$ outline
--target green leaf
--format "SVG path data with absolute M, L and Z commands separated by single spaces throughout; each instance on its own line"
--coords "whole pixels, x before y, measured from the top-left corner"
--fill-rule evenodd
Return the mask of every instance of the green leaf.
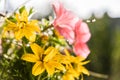
M 22 11 L 25 10 L 25 6 L 23 6 L 19 9 L 19 13 L 20 13 L 24 12 Z
M 33 12 L 33 8 L 34 7 L 30 8 L 29 13 L 30 16 Z
M 11 16 L 7 19 L 15 23 L 17 20 L 13 17 Z

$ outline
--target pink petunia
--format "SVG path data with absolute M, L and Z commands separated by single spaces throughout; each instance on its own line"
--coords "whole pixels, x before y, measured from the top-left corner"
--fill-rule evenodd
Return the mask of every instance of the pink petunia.
M 73 50 L 77 56 L 80 56 L 84 58 L 87 58 L 88 54 L 89 56 L 90 51 L 86 43 L 75 43 L 73 49 Z
M 66 10 L 60 2 L 56 1 L 55 1 L 51 4 L 53 4 L 53 8 L 55 12 L 57 17 L 61 16 L 65 11 L 66 13 Z
M 60 2 L 56 1 L 53 3 L 53 8 L 55 12 L 56 16 L 56 17 L 53 23 L 54 28 L 67 40 L 68 40 L 69 44 L 72 44 L 73 45 L 73 49 L 74 53 L 78 56 L 80 56 L 84 58 L 85 58 L 89 55 L 90 51 L 86 43 L 88 43 L 86 42 L 90 39 L 91 35 L 88 27 L 86 23 L 82 22 L 83 21 L 78 19 L 80 18 L 76 17 L 76 15 L 71 12 L 66 10 Z
M 91 36 L 89 29 L 86 23 L 82 22 L 83 21 L 79 21 L 76 23 L 75 32 L 75 41 L 73 46 L 73 50 L 75 53 L 75 54 L 84 58 L 85 58 L 89 55 L 90 51 L 86 43 L 90 38 Z
M 88 25 L 84 22 L 82 22 L 81 20 L 76 23 L 75 32 L 75 41 L 81 43 L 85 43 L 90 39 L 91 35 L 90 31 L 89 30 Z
M 67 39 L 70 44 L 73 44 L 75 39 L 74 28 L 75 30 L 75 25 L 76 23 L 79 19 L 76 15 L 71 12 L 66 10 L 60 2 L 57 1 L 53 3 L 53 8 L 55 12 L 56 16 L 56 17 L 53 23 L 55 29 L 58 30 L 59 33 L 66 39 Z

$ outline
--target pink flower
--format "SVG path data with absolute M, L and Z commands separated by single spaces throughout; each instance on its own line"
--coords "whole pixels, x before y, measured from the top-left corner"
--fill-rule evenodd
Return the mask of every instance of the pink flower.
M 85 58 L 89 55 L 90 51 L 86 43 L 88 43 L 86 42 L 90 39 L 91 35 L 89 31 L 89 29 L 86 23 L 83 22 L 71 12 L 66 10 L 60 2 L 57 1 L 53 3 L 53 8 L 55 12 L 56 16 L 55 21 L 54 19 L 53 25 L 56 30 L 58 30 L 58 31 L 64 38 L 68 40 L 69 44 L 72 44 L 73 46 L 73 50 L 75 54 L 84 58 Z
M 88 47 L 85 43 L 75 43 L 74 46 L 73 50 L 77 56 L 80 56 L 84 58 L 87 58 L 88 54 L 89 56 L 90 51 Z
M 81 43 L 85 43 L 89 40 L 91 36 L 88 26 L 84 21 L 83 23 L 80 19 L 76 24 L 75 29 L 75 41 Z
M 60 17 L 62 14 L 66 12 L 66 10 L 60 2 L 56 1 L 54 1 L 53 4 L 53 8 L 55 12 L 57 17 Z
M 80 19 L 79 18 L 75 16 L 72 12 L 66 10 L 60 2 L 54 2 L 53 4 L 53 8 L 55 12 L 56 16 L 56 18 L 53 23 L 54 26 L 56 30 L 58 30 L 59 33 L 66 39 L 67 39 L 70 44 L 73 44 L 75 39 L 75 36 L 74 31 L 76 22 Z
M 87 45 L 86 46 L 86 42 L 90 39 L 91 35 L 88 27 L 87 24 L 81 21 L 78 21 L 75 28 L 75 42 L 73 48 L 73 52 L 74 50 L 75 54 L 84 58 L 85 58 L 89 55 L 90 51 Z

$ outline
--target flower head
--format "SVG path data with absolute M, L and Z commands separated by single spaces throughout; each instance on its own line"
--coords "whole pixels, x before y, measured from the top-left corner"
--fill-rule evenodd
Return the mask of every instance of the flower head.
M 88 70 L 83 66 L 89 62 L 90 61 L 87 61 L 83 62 L 84 58 L 83 58 L 79 56 L 75 57 L 76 56 L 71 56 L 69 52 L 65 49 L 65 53 L 67 57 L 70 62 L 70 63 L 66 65 L 66 71 L 64 75 L 63 76 L 63 80 L 74 80 L 74 79 L 79 77 L 80 75 L 84 74 L 89 75 L 89 74 Z
M 86 43 L 90 38 L 91 34 L 90 35 L 89 29 L 86 23 L 82 22 L 82 20 L 79 20 L 78 17 L 77 17 L 71 12 L 66 10 L 60 2 L 54 2 L 53 4 L 54 12 L 55 10 L 56 17 L 53 23 L 54 26 L 56 30 L 58 30 L 59 33 L 66 39 L 67 39 L 70 44 L 73 44 L 73 51 L 74 51 L 76 55 L 81 56 L 85 58 L 87 57 L 90 52 L 90 51 L 87 46 Z
M 67 39 L 70 44 L 72 44 L 74 41 L 75 36 L 74 31 L 75 25 L 78 20 L 79 20 L 77 16 L 76 18 L 76 15 L 71 12 L 66 10 L 61 3 L 56 1 L 56 2 L 53 3 L 53 8 L 55 12 L 56 16 L 55 20 L 54 20 L 53 24 L 56 30 L 58 30 L 59 33 L 66 39 Z
M 89 55 L 90 51 L 86 43 L 90 38 L 91 36 L 89 29 L 86 23 L 79 21 L 76 23 L 75 30 L 75 42 L 73 48 L 73 52 L 74 50 L 75 54 L 84 58 L 85 58 Z
M 84 21 L 83 23 L 80 19 L 76 24 L 75 29 L 75 42 L 81 43 L 85 43 L 89 40 L 91 36 L 88 26 Z
M 73 50 L 76 55 L 84 58 L 87 58 L 88 54 L 89 56 L 90 51 L 86 43 L 75 43 L 73 46 Z
M 53 75 L 54 74 L 56 69 L 61 70 L 65 70 L 64 66 L 59 62 L 60 61 L 53 58 L 57 57 L 55 56 L 59 54 L 58 50 L 53 47 L 49 47 L 45 50 L 40 47 L 40 46 L 35 43 L 33 44 L 31 44 L 31 48 L 34 53 L 35 54 L 30 53 L 24 54 L 22 57 L 23 60 L 31 62 L 34 62 L 35 64 L 32 69 L 32 74 L 36 76 L 40 74 L 46 70 L 47 71 L 49 75 Z M 58 56 L 57 56 L 58 58 L 60 57 Z
M 5 32 L 9 31 L 13 31 L 14 34 L 16 39 L 19 40 L 23 37 L 25 36 L 28 40 L 33 41 L 35 41 L 36 36 L 36 32 L 38 32 L 39 34 L 40 30 L 40 29 L 38 25 L 38 21 L 36 20 L 34 20 L 28 21 L 28 14 L 26 10 L 22 10 L 24 11 L 20 14 L 18 13 L 16 13 L 15 18 L 16 18 L 16 22 L 15 23 L 7 19 L 6 20 L 8 24 L 5 29 Z

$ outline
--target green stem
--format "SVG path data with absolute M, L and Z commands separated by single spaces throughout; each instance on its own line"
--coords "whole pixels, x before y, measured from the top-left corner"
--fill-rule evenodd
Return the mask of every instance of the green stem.
M 54 26 L 53 25 L 49 25 L 49 26 L 45 28 L 42 32 L 44 32 L 50 28 Z
M 25 44 L 25 42 L 22 42 L 23 46 L 23 50 L 25 54 L 26 53 Z
M 41 79 L 44 80 L 48 77 L 47 76 L 43 78 Z
M 108 79 L 109 76 L 105 74 L 102 74 L 91 71 L 89 71 L 91 76 L 93 76 L 99 78 Z
M 60 42 L 60 41 L 56 39 L 50 38 L 49 42 L 50 41 L 51 43 L 51 41 L 56 43 L 62 46 L 66 46 Z
M 41 78 L 41 74 L 39 75 L 37 80 L 40 80 Z

